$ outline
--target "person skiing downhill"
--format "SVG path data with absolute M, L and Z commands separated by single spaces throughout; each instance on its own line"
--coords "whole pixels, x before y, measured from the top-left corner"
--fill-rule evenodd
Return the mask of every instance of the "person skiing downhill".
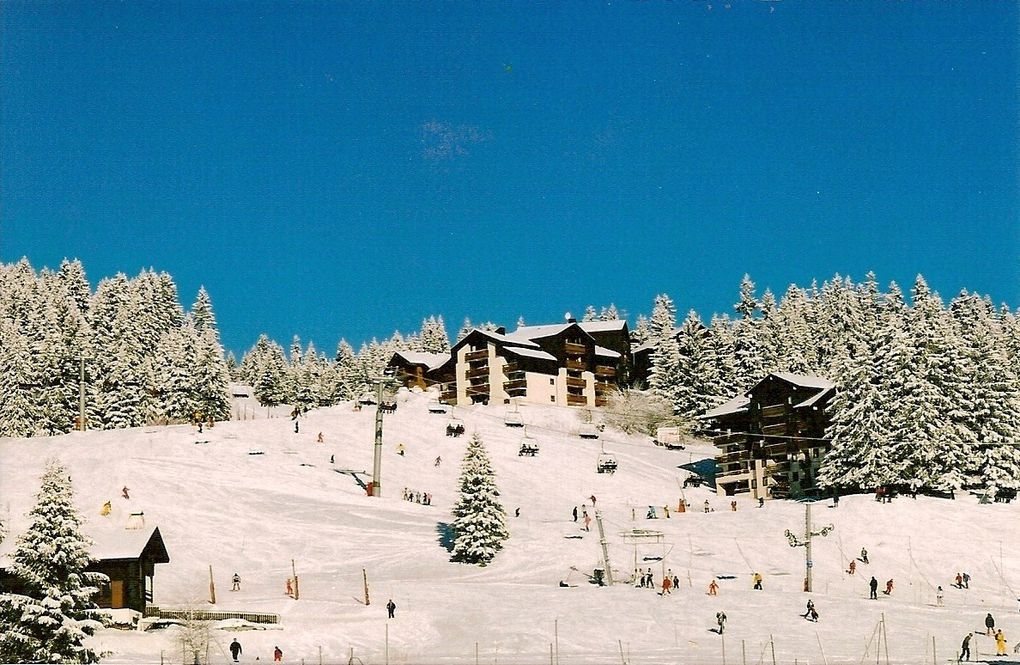
M 865 564 L 869 564 L 868 554 L 866 549 L 862 547 L 860 557 L 863 563 Z
M 886 595 L 891 595 L 894 585 L 893 579 L 889 579 L 886 584 L 886 585 L 885 589 L 883 593 Z
M 708 594 L 713 596 L 717 595 L 718 585 L 714 579 L 710 582 Z
M 662 590 L 660 595 L 665 596 L 663 595 L 669 594 L 672 586 L 672 580 L 668 575 L 664 577 L 662 583 Z
M 969 582 L 971 578 L 969 574 L 969 573 L 964 572 L 962 575 L 962 580 L 963 588 L 969 589 Z
M 763 590 L 762 585 L 763 579 L 759 572 L 755 572 L 752 577 L 753 583 L 753 590 Z
M 235 572 L 232 577 L 232 586 L 231 591 L 240 591 L 240 585 L 241 579 L 238 573 Z
M 724 631 L 725 621 L 726 623 L 727 618 L 724 612 L 721 611 L 716 613 L 716 618 L 718 626 L 718 631 L 721 636 Z
M 238 662 L 238 657 L 242 652 L 242 648 L 236 638 L 235 638 L 229 646 L 229 650 L 233 659 L 233 662 Z
M 970 644 L 972 636 L 972 633 L 968 633 L 963 640 L 961 647 L 961 652 L 957 661 L 970 660 Z
M 944 593 L 942 587 L 938 586 L 936 590 L 936 607 L 942 607 L 944 603 Z
M 125 485 L 122 489 L 122 494 L 123 498 L 128 499 L 130 499 L 129 492 L 129 488 Z
M 804 615 L 801 615 L 805 618 L 808 618 L 811 614 L 815 607 L 812 599 L 808 599 L 806 606 L 806 611 Z
M 847 571 L 850 575 L 854 575 L 856 570 L 856 561 L 852 559 L 849 563 L 848 571 Z
M 955 584 L 957 588 L 962 589 L 963 587 L 963 581 L 962 574 L 958 572 L 955 578 Z

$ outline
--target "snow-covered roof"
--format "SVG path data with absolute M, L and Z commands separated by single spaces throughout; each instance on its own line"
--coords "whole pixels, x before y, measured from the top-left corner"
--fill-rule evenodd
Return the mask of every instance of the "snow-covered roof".
M 544 351 L 527 348 L 513 347 L 508 347 L 504 349 L 507 353 L 511 353 L 520 356 L 549 361 L 554 361 L 557 359 L 550 354 Z
M 434 369 L 440 366 L 449 360 L 451 356 L 448 354 L 441 354 L 411 351 L 396 351 L 394 355 L 401 356 L 408 364 L 417 365 L 423 365 L 430 369 Z
M 509 335 L 496 333 L 496 332 L 477 328 L 473 328 L 465 337 L 469 336 L 473 333 L 477 332 L 498 342 L 508 345 L 524 346 L 534 348 L 540 348 L 538 344 L 533 342 L 529 339 L 524 337 L 519 338 L 515 336 L 516 332 Z
M 621 354 L 615 351 L 596 345 L 594 350 L 596 356 L 599 356 L 609 358 L 619 358 Z
M 774 372 L 769 375 L 775 376 L 794 385 L 805 387 L 816 388 L 824 390 L 835 387 L 833 383 L 825 378 L 813 375 L 806 375 L 781 372 Z
M 834 386 L 821 390 L 816 394 L 800 403 L 793 408 L 809 407 L 815 404 L 824 397 L 834 392 L 835 388 Z
M 746 395 L 740 395 L 714 408 L 707 411 L 698 418 L 701 419 L 708 419 L 725 415 L 735 414 L 747 410 L 750 400 Z
M 156 556 L 170 561 L 157 526 L 131 530 L 122 528 L 114 529 L 98 529 L 89 531 L 88 534 L 94 542 L 91 553 L 96 560 L 126 559 L 133 559 L 139 557 L 152 540 L 156 541 Z
M 155 563 L 169 563 L 169 557 L 157 526 L 135 529 L 104 527 L 85 528 L 85 533 L 94 543 L 90 550 L 91 556 L 98 561 L 139 558 L 151 541 L 155 541 L 153 554 Z M 8 569 L 12 563 L 11 556 L 16 546 L 15 539 L 11 538 L 5 544 L 4 551 L 0 556 L 0 569 Z
M 579 322 L 578 325 L 587 332 L 601 332 L 622 330 L 626 325 L 625 319 L 616 319 L 604 321 L 600 320 L 596 321 Z
M 570 326 L 575 325 L 571 323 L 564 323 L 560 324 L 552 324 L 520 327 L 506 336 L 516 340 L 521 340 L 528 341 L 557 335 Z

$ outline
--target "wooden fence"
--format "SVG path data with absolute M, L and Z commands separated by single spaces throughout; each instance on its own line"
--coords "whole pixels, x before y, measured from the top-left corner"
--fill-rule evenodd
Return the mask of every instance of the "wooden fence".
M 164 609 L 154 606 L 147 606 L 144 613 L 144 617 L 154 617 L 165 619 L 215 621 L 234 618 L 241 619 L 255 623 L 270 624 L 279 624 L 279 615 L 272 613 L 236 612 L 226 611 L 192 610 L 178 610 Z

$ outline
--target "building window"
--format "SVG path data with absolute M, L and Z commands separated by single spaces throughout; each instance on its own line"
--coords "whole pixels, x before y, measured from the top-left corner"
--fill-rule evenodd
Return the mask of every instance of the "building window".
M 551 395 L 550 397 L 550 401 L 553 402 L 557 401 L 556 400 L 556 396 L 555 395 Z
M 554 378 L 550 378 L 549 381 L 550 385 L 555 385 L 555 380 Z
M 752 489 L 756 489 L 757 487 L 757 480 L 755 479 L 751 479 L 750 484 L 750 488 Z

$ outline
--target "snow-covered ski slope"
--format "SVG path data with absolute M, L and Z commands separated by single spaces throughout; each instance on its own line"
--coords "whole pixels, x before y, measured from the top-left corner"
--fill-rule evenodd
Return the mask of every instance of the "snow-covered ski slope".
M 875 628 L 884 614 L 891 663 L 948 662 L 968 630 L 981 630 L 986 612 L 991 612 L 1014 646 L 1020 639 L 1020 504 L 981 505 L 970 495 L 954 501 L 920 497 L 878 504 L 869 496 L 846 497 L 836 509 L 819 502 L 812 510 L 816 528 L 831 523 L 836 529 L 813 545 L 815 593 L 803 594 L 804 550 L 790 547 L 783 531 L 804 532 L 804 506 L 777 500 L 758 510 L 750 499 L 738 498 L 738 511 L 705 487 L 684 491 L 692 510 L 676 514 L 684 463 L 714 454 L 710 446 L 673 452 L 607 429 L 599 441 L 576 436 L 583 411 L 522 404 L 523 417 L 541 449 L 536 458 L 517 456 L 522 432 L 503 425 L 504 406 L 456 407 L 468 436 L 445 437 L 446 416 L 427 413 L 430 396 L 404 392 L 396 413 L 385 416 L 381 498 L 369 498 L 341 468 L 372 472 L 374 407 L 355 412 L 347 405 L 310 412 L 300 419 L 300 434 L 288 418 L 222 423 L 200 434 L 189 426 L 153 427 L 0 442 L 0 508 L 11 523 L 5 551 L 24 526 L 46 458 L 56 456 L 67 465 L 90 530 L 122 528 L 131 512 L 143 511 L 147 525 L 159 525 L 172 561 L 156 567 L 156 606 L 279 613 L 283 629 L 237 633 L 212 631 L 211 662 L 228 662 L 227 644 L 236 636 L 244 647 L 241 662 L 268 661 L 276 644 L 292 662 L 327 663 L 347 663 L 351 653 L 363 663 L 476 663 L 498 663 L 549 663 L 551 643 L 562 665 L 621 662 L 634 663 L 772 663 L 771 635 L 778 663 L 858 663 L 870 641 L 866 663 L 875 659 Z M 460 457 L 472 432 L 479 432 L 492 456 L 512 538 L 487 568 L 450 563 L 439 539 L 456 497 Z M 588 584 L 585 576 L 602 560 L 596 524 L 586 533 L 571 518 L 571 508 L 589 504 L 592 493 L 602 514 L 614 578 L 628 580 L 635 566 L 651 567 L 658 585 L 665 567 L 680 577 L 682 587 L 666 597 L 624 582 L 607 589 Z M 112 663 L 182 661 L 177 630 L 140 632 L 109 630 L 94 638 Z M 621 534 L 634 528 L 661 530 L 663 542 L 632 543 Z M 596 461 L 602 446 L 620 462 L 615 475 L 596 474 Z M 894 578 L 893 594 L 869 601 L 867 582 L 873 573 L 883 585 Z M 284 595 L 292 559 L 300 579 L 300 600 Z M 844 570 L 863 545 L 872 560 L 851 577 Z M 402 501 L 403 488 L 433 494 L 433 506 Z M 670 519 L 645 520 L 647 506 L 669 504 Z M 994 641 L 980 634 L 972 643 L 984 658 L 994 653 Z M 800 617 L 810 596 L 821 615 L 817 625 Z M 969 591 L 950 586 L 957 571 L 973 576 Z M 216 580 L 217 604 L 208 604 L 208 566 Z M 724 637 L 712 631 L 719 610 L 728 615 Z M 363 605 L 362 568 L 367 572 L 372 603 Z M 751 590 L 754 570 L 764 575 L 764 591 Z M 716 597 L 706 595 L 712 576 L 722 576 Z M 945 607 L 935 607 L 935 584 L 945 589 Z M 234 571 L 242 577 L 242 591 L 229 591 Z M 394 600 L 397 618 L 387 621 L 385 603 Z M 114 502 L 110 518 L 98 516 L 105 501 Z M 706 498 L 716 512 L 703 513 Z

